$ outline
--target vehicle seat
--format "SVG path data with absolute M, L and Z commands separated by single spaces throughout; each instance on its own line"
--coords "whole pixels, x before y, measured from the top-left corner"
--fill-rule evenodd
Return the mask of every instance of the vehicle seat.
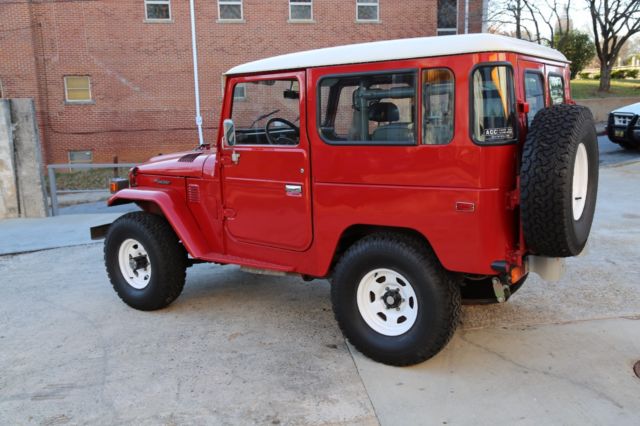
M 398 107 L 394 103 L 388 102 L 380 102 L 369 106 L 369 120 L 377 122 L 379 126 L 372 132 L 372 141 L 413 141 L 413 133 L 411 127 L 411 123 L 404 123 L 398 122 L 400 116 Z M 383 125 L 379 124 L 386 121 L 389 124 Z

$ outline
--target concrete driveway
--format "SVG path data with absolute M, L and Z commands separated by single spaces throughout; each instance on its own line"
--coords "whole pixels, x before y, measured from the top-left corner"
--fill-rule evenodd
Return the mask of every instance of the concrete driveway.
M 410 368 L 392 368 L 367 360 L 344 341 L 331 314 L 328 282 L 248 275 L 233 266 L 198 265 L 189 270 L 185 292 L 170 308 L 152 313 L 137 312 L 124 305 L 109 286 L 102 262 L 102 246 L 77 239 L 73 246 L 0 257 L 0 417 L 2 424 L 352 424 L 415 425 L 452 424 L 470 425 L 553 424 L 640 424 L 640 382 L 631 368 L 640 357 L 640 203 L 637 188 L 640 181 L 640 164 L 601 168 L 601 183 L 596 218 L 587 254 L 568 260 L 568 273 L 560 283 L 546 283 L 534 277 L 505 305 L 464 307 L 462 325 L 447 348 L 430 361 Z M 27 225 L 20 237 L 41 244 L 50 236 L 42 230 L 30 234 Z M 11 243 L 6 237 L 12 223 L 0 222 L 0 249 Z M 80 227 L 78 220 L 68 215 L 68 226 Z

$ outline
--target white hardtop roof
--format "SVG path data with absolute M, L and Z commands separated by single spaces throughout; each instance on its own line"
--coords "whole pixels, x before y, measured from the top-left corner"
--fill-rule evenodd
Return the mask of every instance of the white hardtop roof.
M 563 62 L 569 62 L 563 54 L 554 49 L 524 40 L 493 34 L 480 33 L 476 34 L 414 38 L 391 40 L 339 46 L 299 52 L 272 57 L 239 65 L 227 71 L 226 75 L 244 74 L 269 71 L 276 71 L 326 66 L 418 58 L 484 52 L 513 52 Z

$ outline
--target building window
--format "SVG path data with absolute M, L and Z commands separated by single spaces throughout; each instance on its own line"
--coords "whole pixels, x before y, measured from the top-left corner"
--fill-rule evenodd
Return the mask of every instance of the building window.
M 323 139 L 330 144 L 341 145 L 414 145 L 416 140 L 415 124 L 416 120 L 416 72 L 401 72 L 331 77 L 322 79 L 318 89 L 320 108 L 319 131 Z
M 4 92 L 2 82 L 2 80 L 0 80 L 0 98 L 4 98 Z
M 422 75 L 423 121 L 423 144 L 432 145 L 436 145 L 447 144 L 452 140 L 454 132 L 454 77 L 452 72 L 447 69 L 442 68 L 438 69 L 431 69 L 422 71 Z
M 92 101 L 90 78 L 89 76 L 65 76 L 64 78 L 65 96 L 66 103 L 86 103 Z
M 564 94 L 564 85 L 563 78 L 558 75 L 549 75 L 548 80 L 551 102 L 552 105 L 560 104 L 564 103 L 565 99 Z
M 475 69 L 472 75 L 472 93 L 473 97 L 472 108 L 472 119 L 473 139 L 480 144 L 502 144 L 516 141 L 516 128 L 515 99 L 512 70 L 508 65 L 485 65 Z
M 458 8 L 457 0 L 438 0 L 437 33 L 438 36 L 447 35 L 453 35 L 457 34 Z
M 91 150 L 84 150 L 82 151 L 69 151 L 68 153 L 69 163 L 73 164 L 82 163 L 92 163 L 93 156 Z
M 313 20 L 312 5 L 312 0 L 290 0 L 289 3 L 290 20 Z
M 235 86 L 234 91 L 234 97 L 233 95 L 234 100 L 245 100 L 246 98 L 246 86 L 244 83 L 240 83 Z
M 379 21 L 379 0 L 356 0 L 357 14 L 357 21 Z
M 218 0 L 219 20 L 232 21 L 241 21 L 243 18 L 243 9 L 242 0 Z
M 170 0 L 145 0 L 145 14 L 146 20 L 151 21 L 170 21 L 171 19 Z

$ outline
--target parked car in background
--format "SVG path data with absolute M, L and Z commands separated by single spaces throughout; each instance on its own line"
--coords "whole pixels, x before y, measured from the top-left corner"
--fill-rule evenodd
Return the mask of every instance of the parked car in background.
M 618 144 L 624 148 L 630 150 L 640 150 L 640 102 L 622 107 L 610 112 L 608 120 L 607 132 L 611 141 Z

